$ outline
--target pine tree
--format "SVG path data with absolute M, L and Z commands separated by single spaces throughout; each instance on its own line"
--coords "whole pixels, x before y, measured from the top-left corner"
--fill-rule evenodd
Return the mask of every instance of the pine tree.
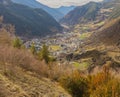
M 32 53 L 32 54 L 36 54 L 36 49 L 34 44 L 33 42 L 30 49 Z
M 17 37 L 13 40 L 13 47 L 20 49 L 22 45 L 22 41 Z
M 42 48 L 38 54 L 38 55 L 41 60 L 45 60 L 45 61 L 48 65 L 49 61 L 49 54 L 48 47 L 44 44 Z

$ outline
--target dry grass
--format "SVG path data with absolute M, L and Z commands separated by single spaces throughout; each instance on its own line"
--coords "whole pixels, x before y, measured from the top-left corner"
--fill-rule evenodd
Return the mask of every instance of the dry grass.
M 18 49 L 11 46 L 11 43 L 12 39 L 9 33 L 6 29 L 1 29 L 0 34 L 0 63 L 2 67 L 3 65 L 4 73 L 9 73 L 11 71 L 15 73 L 16 71 L 15 67 L 19 67 L 23 69 L 23 70 L 30 71 L 37 73 L 39 76 L 46 77 L 56 80 L 61 76 L 64 74 L 67 74 L 65 73 L 70 72 L 69 67 L 68 69 L 67 65 L 58 65 L 57 63 L 53 63 L 47 64 L 43 61 L 40 61 L 36 59 L 36 58 L 29 50 L 25 49 Z M 9 71 L 9 72 L 7 71 L 8 69 Z
M 63 72 L 66 67 L 61 67 L 54 63 L 48 64 L 50 65 L 45 64 L 45 62 L 42 62 L 36 59 L 35 57 L 29 50 L 25 49 L 18 49 L 11 46 L 11 40 L 10 36 L 6 30 L 1 30 L 0 35 L 0 97 L 8 97 L 9 94 L 9 97 L 60 97 L 63 95 L 65 95 L 65 97 L 72 97 L 57 84 L 48 79 L 44 78 L 47 77 L 56 80 L 65 72 Z
M 11 43 L 12 39 L 8 31 L 4 28 L 0 30 L 0 64 L 4 67 L 4 71 L 5 73 L 9 72 L 7 70 L 14 72 L 16 72 L 15 67 L 20 67 L 25 70 L 27 71 L 31 71 L 36 73 L 40 75 L 40 76 L 49 77 L 49 78 L 57 80 L 60 76 L 64 74 L 69 70 L 67 66 L 65 65 L 63 65 L 59 66 L 59 65 L 55 63 L 45 64 L 45 62 L 40 61 L 35 58 L 35 57 L 29 50 L 25 49 L 18 49 L 11 46 Z
M 9 70 L 10 68 L 13 69 L 13 67 L 17 66 L 21 67 L 26 70 L 33 71 L 39 73 L 40 75 L 44 75 L 44 72 L 48 69 L 46 64 L 35 59 L 35 58 L 31 53 L 26 50 L 22 50 L 21 48 L 21 50 L 8 46 L 0 46 L 0 61 L 5 68 L 4 69 L 6 72 L 7 67 L 10 67 Z
M 12 40 L 8 32 L 4 29 L 0 29 L 0 45 L 10 45 L 11 44 L 11 40 Z
M 61 76 L 64 74 L 67 74 L 65 73 L 70 72 L 70 70 L 67 65 L 60 65 L 60 66 L 56 63 L 45 64 L 45 62 L 44 61 L 40 61 L 36 59 L 34 55 L 32 53 L 25 49 L 19 49 L 9 46 L 0 46 L 0 62 L 4 67 L 4 72 L 7 72 L 7 69 L 11 70 L 12 72 L 14 71 L 16 72 L 14 68 L 15 67 L 20 67 L 25 70 L 28 71 L 30 71 L 35 72 L 41 76 L 50 78 L 56 80 Z
M 103 29 L 109 28 L 110 27 L 120 20 L 120 18 L 115 18 L 117 19 L 113 19 L 109 21 L 107 21 L 103 27 Z
M 66 71 L 67 70 L 63 67 L 61 67 L 54 63 L 53 65 L 52 63 L 48 65 L 43 62 L 40 61 L 35 58 L 32 53 L 27 50 L 23 49 L 17 49 L 10 46 L 4 46 L 0 45 L 0 87 L 0 97 L 8 97 L 8 95 L 10 95 L 9 97 L 47 97 L 59 97 L 63 95 L 65 95 L 65 97 L 71 97 L 68 93 L 57 84 L 43 77 L 48 77 L 52 79 L 57 80 L 63 73 L 67 73 L 62 71 Z

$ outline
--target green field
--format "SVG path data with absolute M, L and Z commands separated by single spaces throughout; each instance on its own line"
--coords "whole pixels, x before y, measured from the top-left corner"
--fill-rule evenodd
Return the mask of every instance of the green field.
M 61 50 L 61 47 L 58 45 L 52 45 L 48 47 L 53 51 L 56 51 Z
M 89 37 L 91 34 L 92 33 L 84 33 L 80 35 L 80 39 L 84 39 Z
M 83 70 L 87 69 L 89 67 L 90 63 L 88 62 L 80 62 L 82 63 L 77 62 L 73 62 L 73 66 L 78 69 Z

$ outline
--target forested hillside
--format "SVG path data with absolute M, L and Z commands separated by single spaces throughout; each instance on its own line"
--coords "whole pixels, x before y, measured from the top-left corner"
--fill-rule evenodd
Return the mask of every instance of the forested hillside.
M 39 36 L 40 37 L 48 35 L 54 35 L 56 33 L 60 33 L 62 31 L 62 27 L 47 13 L 41 9 L 33 9 L 29 7 L 23 5 L 17 4 L 15 4 L 8 0 L 2 1 L 0 1 L 0 15 L 4 17 L 4 21 L 5 23 L 9 23 L 15 26 L 16 31 L 16 35 L 27 37 Z

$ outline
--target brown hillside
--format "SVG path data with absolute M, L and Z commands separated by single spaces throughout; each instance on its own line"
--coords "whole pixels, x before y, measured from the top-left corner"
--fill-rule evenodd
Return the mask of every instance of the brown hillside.
M 107 22 L 102 29 L 98 32 L 94 33 L 92 37 L 95 36 L 93 37 L 97 40 L 99 40 L 99 42 L 103 42 L 104 44 L 113 45 L 118 45 L 120 41 L 120 18 L 112 20 L 109 22 L 108 20 Z
M 0 97 L 72 97 L 56 82 L 54 82 L 47 78 L 45 78 L 50 76 L 48 75 L 54 75 L 50 73 L 48 66 L 45 63 L 38 60 L 35 57 L 29 50 L 23 49 L 24 48 L 19 49 L 12 47 L 12 39 L 10 33 L 9 34 L 10 30 L 8 32 L 4 27 L 0 27 Z M 55 72 L 55 74 L 59 74 L 53 70 L 51 70 Z M 8 25 L 3 25 L 6 26 Z M 58 69 L 57 71 L 59 71 Z

